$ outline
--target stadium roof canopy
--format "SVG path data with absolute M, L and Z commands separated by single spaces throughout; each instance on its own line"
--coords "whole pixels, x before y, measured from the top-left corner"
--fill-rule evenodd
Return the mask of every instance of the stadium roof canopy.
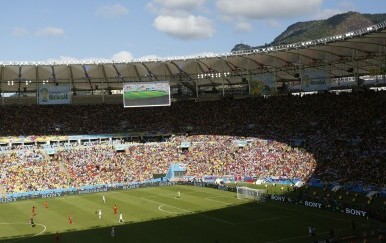
M 208 56 L 201 56 L 166 58 L 151 60 L 133 60 L 125 62 L 117 62 L 113 61 L 99 62 L 94 61 L 78 63 L 54 62 L 0 62 L 0 70 L 1 92 L 17 92 L 21 90 L 35 92 L 38 86 L 47 83 L 69 83 L 75 91 L 109 90 L 122 89 L 123 83 L 138 81 L 151 81 L 170 80 L 171 87 L 179 87 L 184 86 L 193 91 L 202 86 L 237 85 L 244 83 L 255 75 L 269 73 L 274 74 L 275 80 L 279 81 L 290 81 L 299 79 L 299 73 L 308 69 L 319 70 L 326 70 L 331 78 L 377 74 L 384 72 L 386 65 L 386 21 L 373 26 L 340 35 L 297 43 Z

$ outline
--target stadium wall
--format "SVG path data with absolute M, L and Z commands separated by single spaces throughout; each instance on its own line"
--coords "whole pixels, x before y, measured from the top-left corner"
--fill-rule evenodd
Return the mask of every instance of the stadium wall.
M 85 105 L 108 104 L 122 104 L 122 95 L 120 94 L 114 94 L 110 95 L 104 95 L 106 96 L 98 95 L 82 95 L 72 96 L 72 100 L 71 104 L 74 105 Z M 35 96 L 23 96 L 19 97 L 10 97 L 4 98 L 0 101 L 2 105 L 21 105 L 26 106 L 37 105 L 37 101 Z

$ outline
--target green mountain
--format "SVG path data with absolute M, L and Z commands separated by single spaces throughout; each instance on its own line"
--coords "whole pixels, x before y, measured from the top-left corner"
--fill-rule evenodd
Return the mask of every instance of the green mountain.
M 336 15 L 324 20 L 316 20 L 296 23 L 290 26 L 282 33 L 274 39 L 271 43 L 264 45 L 254 47 L 244 44 L 238 44 L 231 50 L 233 51 L 248 50 L 268 46 L 273 46 L 292 43 L 300 42 L 308 40 L 312 40 L 345 33 L 367 27 L 381 22 L 386 20 L 386 14 L 363 14 L 356 12 L 348 12 L 346 13 Z

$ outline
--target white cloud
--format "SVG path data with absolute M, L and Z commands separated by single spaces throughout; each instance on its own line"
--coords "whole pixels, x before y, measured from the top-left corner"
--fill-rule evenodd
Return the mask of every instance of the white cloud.
M 238 22 L 236 25 L 236 32 L 248 32 L 252 30 L 252 27 L 250 23 L 246 22 Z
M 122 16 L 128 14 L 129 10 L 124 6 L 119 4 L 114 4 L 112 5 L 107 5 L 99 7 L 95 12 L 96 15 L 99 16 L 107 18 L 113 18 Z
M 116 62 L 125 61 L 130 61 L 134 59 L 132 54 L 130 52 L 126 51 L 120 51 L 120 52 L 113 54 L 111 58 L 99 57 L 93 57 L 79 58 L 68 56 L 61 56 L 58 58 L 51 58 L 47 60 L 50 62 L 54 62 L 73 63 L 80 63 L 99 62 L 103 62 L 118 61 Z
M 207 14 L 208 12 L 204 5 L 207 0 L 153 0 L 147 5 L 148 9 L 157 15 L 153 23 L 153 25 L 157 30 L 175 38 L 186 40 L 205 39 L 212 37 L 214 33 L 214 29 L 212 21 L 207 17 L 203 16 L 203 14 Z M 200 15 L 195 13 L 200 12 Z
M 106 62 L 111 61 L 111 59 L 105 58 L 96 57 L 80 58 L 73 57 L 67 56 L 61 56 L 58 58 L 52 58 L 48 59 L 49 62 L 66 63 L 83 63 L 102 62 Z
M 12 35 L 18 37 L 22 37 L 28 35 L 28 33 L 29 33 L 27 29 L 18 27 L 15 27 L 12 31 Z
M 331 17 L 335 15 L 345 13 L 349 11 L 355 11 L 355 7 L 353 3 L 348 1 L 342 1 L 338 3 L 337 8 L 329 9 L 323 9 L 318 12 L 315 17 L 317 19 L 326 19 Z
M 133 55 L 129 52 L 125 51 L 121 51 L 119 52 L 114 54 L 111 59 L 115 61 L 128 61 L 133 60 Z
M 316 14 L 314 18 L 318 20 L 327 19 L 337 14 L 341 14 L 342 13 L 347 12 L 347 10 L 333 9 L 325 9 L 321 10 Z
M 187 17 L 191 15 L 198 15 L 194 13 L 199 11 L 201 15 L 204 13 L 208 13 L 208 9 L 205 9 L 204 4 L 207 0 L 153 0 L 147 4 L 147 8 L 152 12 L 158 16 L 156 17 L 162 17 L 169 16 L 182 18 Z
M 323 1 L 324 0 L 301 0 L 303 1 L 295 0 L 238 0 L 236 4 L 234 0 L 216 0 L 216 6 L 221 15 L 236 17 L 238 18 L 255 19 L 278 18 L 284 18 L 295 17 L 301 15 L 305 15 L 317 12 Z
M 147 5 L 150 10 L 154 11 L 159 13 L 160 12 L 171 10 L 172 11 L 179 11 L 183 10 L 189 12 L 190 12 L 197 9 L 203 5 L 206 1 L 207 0 L 154 0 Z
M 191 56 L 198 57 L 198 56 L 203 57 L 208 57 L 217 56 L 218 54 L 219 53 L 209 52 L 202 52 L 200 53 L 196 53 L 191 55 Z
M 162 59 L 156 55 L 147 55 L 145 56 L 141 56 L 143 57 L 138 58 L 138 60 L 145 61 L 149 60 L 153 60 Z
M 281 26 L 279 22 L 279 21 L 272 19 L 268 19 L 270 20 L 266 20 L 267 25 L 271 27 L 272 28 L 277 28 Z
M 60 28 L 52 27 L 48 27 L 40 29 L 36 32 L 37 37 L 38 36 L 45 36 L 60 37 L 64 37 L 64 30 Z
M 213 57 L 218 55 L 218 53 L 211 52 L 207 52 L 195 53 L 190 55 L 180 56 L 174 56 L 162 57 L 155 55 L 148 55 L 137 58 L 133 57 L 132 53 L 131 53 L 127 51 L 120 51 L 120 52 L 113 54 L 111 58 L 97 57 L 93 57 L 79 58 L 68 56 L 61 56 L 58 58 L 51 58 L 45 61 L 51 62 L 62 63 L 84 63 L 105 62 L 107 63 L 112 61 L 117 62 L 129 62 L 134 60 L 136 61 L 140 61 L 159 60 L 165 58 L 172 58 L 177 59 L 187 57 L 187 58 L 198 57 Z
M 201 16 L 196 16 L 190 15 L 185 17 L 167 16 L 158 16 L 155 20 L 153 24 L 156 29 L 169 35 L 177 38 L 186 40 L 193 39 L 205 39 L 209 38 L 214 34 L 214 30 L 211 22 L 208 18 Z
M 76 63 L 81 61 L 82 60 L 74 57 L 65 56 L 61 56 L 58 58 L 50 58 L 46 61 L 53 62 L 57 62 L 72 63 Z
M 347 1 L 341 1 L 340 3 L 339 1 L 339 5 L 338 3 L 340 9 L 345 9 L 345 12 L 350 11 L 355 11 L 355 4 L 354 6 L 353 2 Z

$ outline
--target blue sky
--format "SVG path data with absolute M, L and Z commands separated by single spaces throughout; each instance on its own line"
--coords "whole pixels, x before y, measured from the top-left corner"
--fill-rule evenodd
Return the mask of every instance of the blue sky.
M 1 34 L 0 61 L 58 61 L 105 60 L 128 61 L 132 59 L 200 55 L 207 53 L 227 53 L 239 42 L 255 46 L 270 42 L 290 25 L 296 22 L 327 18 L 335 14 L 351 11 L 366 13 L 379 13 L 386 12 L 386 0 L 239 0 L 91 0 L 2 0 L 0 20 Z

